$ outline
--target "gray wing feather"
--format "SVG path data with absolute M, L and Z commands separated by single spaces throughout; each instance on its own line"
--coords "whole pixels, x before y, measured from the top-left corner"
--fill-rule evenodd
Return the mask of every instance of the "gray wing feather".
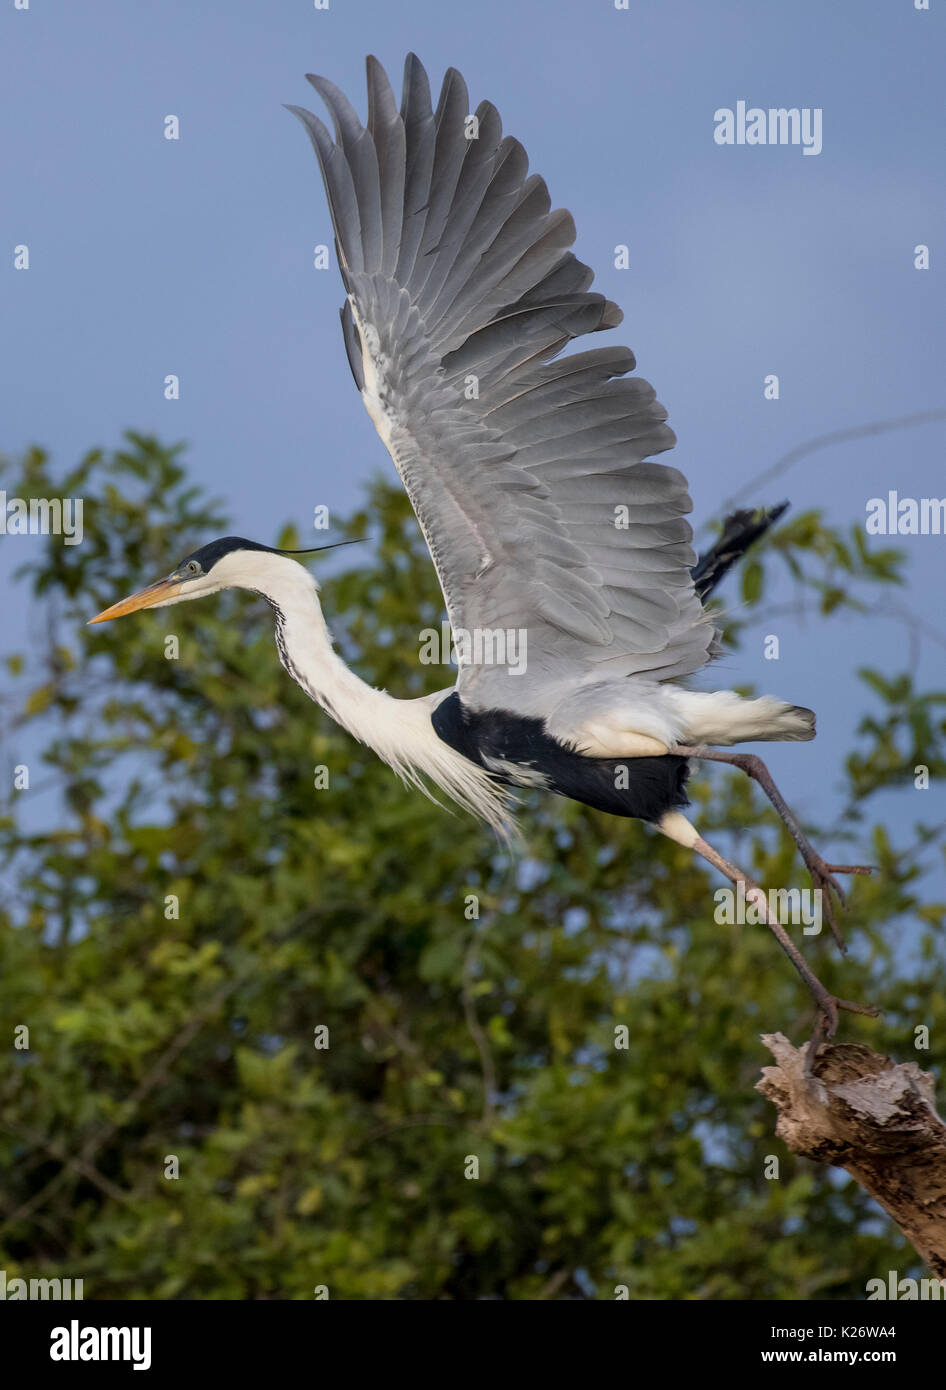
M 693 672 L 708 659 L 714 637 L 693 587 L 688 485 L 681 472 L 648 459 L 676 442 L 650 384 L 628 374 L 636 364 L 629 348 L 613 346 L 556 356 L 574 338 L 615 326 L 623 318 L 618 307 L 590 289 L 593 272 L 571 253 L 576 228 L 568 211 L 552 210 L 546 184 L 529 170 L 523 146 L 503 133 L 499 114 L 488 101 L 476 107 L 476 138 L 469 138 L 469 98 L 460 73 L 448 70 L 434 111 L 426 72 L 413 54 L 406 62 L 400 111 L 380 63 L 368 58 L 368 124 L 364 128 L 344 95 L 325 78 L 309 77 L 331 114 L 335 140 L 317 116 L 292 106 L 310 135 L 323 174 L 347 299 L 341 317 L 355 382 L 398 468 L 427 540 L 455 631 L 515 629 L 528 635 L 528 672 L 514 679 L 503 666 L 461 666 L 459 688 L 471 704 L 540 711 L 550 683 L 643 673 L 661 679 Z

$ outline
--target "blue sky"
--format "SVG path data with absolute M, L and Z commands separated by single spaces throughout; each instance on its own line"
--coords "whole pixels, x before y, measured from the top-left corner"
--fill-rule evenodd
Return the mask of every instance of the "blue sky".
M 803 460 L 761 494 L 744 484 L 798 443 L 827 431 L 944 406 L 942 70 L 945 4 L 917 12 L 913 0 L 631 1 L 625 12 L 608 0 L 481 0 L 467 7 L 426 0 L 255 3 L 245 0 L 31 0 L 27 12 L 6 1 L 0 14 L 0 105 L 6 137 L 0 159 L 1 449 L 9 455 L 38 442 L 65 466 L 92 445 L 115 446 L 126 427 L 187 441 L 194 476 L 227 502 L 235 531 L 268 541 L 286 519 L 305 529 L 317 503 L 341 516 L 361 498 L 364 481 L 389 462 L 351 383 L 336 316 L 342 293 L 336 271 L 313 270 L 312 246 L 331 240 L 324 196 L 307 138 L 281 103 L 320 106 L 303 73 L 327 74 L 364 110 L 364 53 L 376 52 L 398 86 L 405 51 L 416 49 L 438 86 L 445 65 L 459 66 L 476 101 L 488 96 L 579 227 L 578 251 L 626 314 L 619 334 L 668 409 L 680 442 L 671 460 L 690 478 L 696 525 L 718 516 L 724 500 L 791 500 L 798 509 L 820 504 L 834 523 L 863 522 L 866 500 L 894 488 L 909 496 L 946 495 L 943 422 L 838 447 Z M 910 659 L 909 636 L 892 619 L 800 624 L 780 617 L 781 661 L 763 661 L 760 634 L 714 672 L 718 684 L 750 681 L 819 711 L 817 744 L 771 750 L 788 798 L 816 811 L 866 700 L 852 674 L 863 663 L 896 672 Z M 713 142 L 715 110 L 747 104 L 823 109 L 823 151 L 815 158 L 794 147 L 722 147 Z M 900 538 L 912 561 L 905 604 L 942 634 L 945 537 Z M 920 648 L 920 680 L 942 684 L 945 648 L 926 638 Z M 888 803 L 906 825 L 932 808 L 906 790 Z M 7 576 L 30 542 L 1 538 L 0 577 Z M 8 606 L 8 641 L 27 629 L 25 597 Z M 12 246 L 30 245 L 31 270 L 12 270 Z M 913 269 L 915 244 L 931 245 L 932 269 Z M 180 375 L 181 400 L 163 400 L 165 374 Z M 763 377 L 779 374 L 781 399 L 763 400 Z M 162 138 L 167 114 L 180 117 L 180 141 Z M 614 268 L 614 246 L 629 246 L 630 269 Z

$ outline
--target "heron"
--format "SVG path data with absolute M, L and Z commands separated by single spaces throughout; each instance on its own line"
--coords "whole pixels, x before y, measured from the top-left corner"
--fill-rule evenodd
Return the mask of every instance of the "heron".
M 730 763 L 755 779 L 773 804 L 799 849 L 836 937 L 833 904 L 845 901 L 836 874 L 866 872 L 864 866 L 827 864 L 810 843 L 759 757 L 720 751 L 748 741 L 808 741 L 816 735 L 812 710 L 776 697 L 692 689 L 688 680 L 720 652 L 720 630 L 704 603 L 726 573 L 785 509 L 742 510 L 727 519 L 717 543 L 698 561 L 692 547 L 688 483 L 681 471 L 653 459 L 677 442 L 664 410 L 628 348 L 619 344 L 567 352 L 576 340 L 620 324 L 619 306 L 591 288 L 594 272 L 572 253 L 576 227 L 568 210 L 553 210 L 546 185 L 488 100 L 471 112 L 467 86 L 456 68 L 447 70 L 435 108 L 425 68 L 413 53 L 406 59 L 400 108 L 381 63 L 367 58 L 367 125 L 338 88 L 322 76 L 307 76 L 330 113 L 333 131 L 307 109 L 290 105 L 311 139 L 324 183 L 344 290 L 341 331 L 355 384 L 407 491 L 437 573 L 453 634 L 473 635 L 459 650 L 456 685 L 422 698 L 398 699 L 363 682 L 338 656 L 320 605 L 318 582 L 293 552 L 228 535 L 188 554 L 170 574 L 98 614 L 91 623 L 200 598 L 233 587 L 251 590 L 272 606 L 279 659 L 290 676 L 337 722 L 417 788 L 438 790 L 508 840 L 514 833 L 517 789 L 539 788 L 621 817 L 639 819 L 707 861 L 735 885 L 758 886 L 712 847 L 684 814 L 687 780 L 696 759 Z M 873 1012 L 826 990 L 774 915 L 760 902 L 762 917 L 812 993 L 820 1038 L 836 1031 L 839 1010 Z M 495 641 L 476 643 L 477 634 L 517 637 L 525 658 L 513 663 Z

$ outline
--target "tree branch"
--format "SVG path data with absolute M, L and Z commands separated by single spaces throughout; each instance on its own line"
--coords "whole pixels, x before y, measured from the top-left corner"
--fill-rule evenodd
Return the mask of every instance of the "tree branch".
M 778 1065 L 764 1068 L 756 1089 L 773 1102 L 779 1113 L 775 1132 L 795 1154 L 844 1168 L 894 1220 L 936 1276 L 946 1278 L 946 1127 L 936 1111 L 932 1076 L 910 1061 L 899 1065 L 859 1044 L 823 1045 L 808 1073 L 807 1068 L 808 1043 L 797 1050 L 780 1032 L 761 1037 Z

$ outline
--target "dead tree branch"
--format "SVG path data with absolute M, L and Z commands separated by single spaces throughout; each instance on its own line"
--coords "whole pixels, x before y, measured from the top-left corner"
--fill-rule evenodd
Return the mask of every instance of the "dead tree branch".
M 936 1111 L 932 1077 L 912 1062 L 898 1064 L 858 1044 L 822 1045 L 809 1071 L 807 1065 L 808 1043 L 797 1050 L 781 1033 L 763 1035 L 762 1040 L 778 1064 L 764 1068 L 756 1088 L 778 1108 L 777 1134 L 795 1154 L 843 1168 L 885 1209 L 936 1276 L 946 1278 L 946 1127 Z

